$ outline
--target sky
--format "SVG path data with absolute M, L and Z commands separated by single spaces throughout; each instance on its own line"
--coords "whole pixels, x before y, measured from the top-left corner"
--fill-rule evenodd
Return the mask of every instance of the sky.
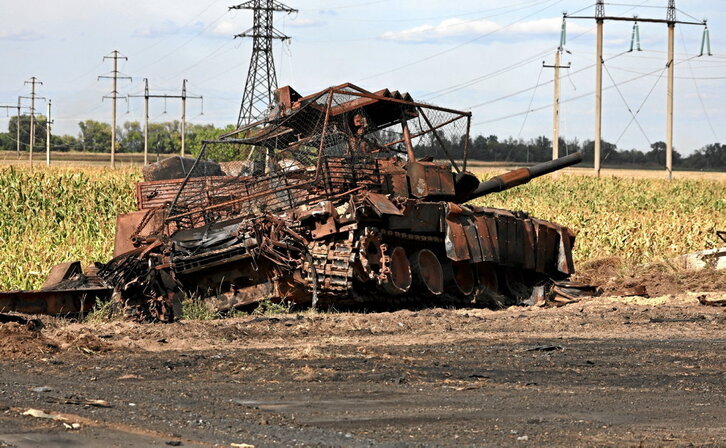
M 306 95 L 348 81 L 373 91 L 385 88 L 409 92 L 417 100 L 473 112 L 472 133 L 526 139 L 552 134 L 553 70 L 542 65 L 553 64 L 564 14 L 593 16 L 595 6 L 588 1 L 552 0 L 339 0 L 284 0 L 297 14 L 275 13 L 275 27 L 293 39 L 273 44 L 278 82 Z M 188 80 L 188 93 L 204 96 L 203 115 L 200 101 L 188 100 L 188 122 L 221 126 L 236 122 L 251 52 L 251 39 L 232 38 L 252 26 L 252 12 L 227 9 L 236 2 L 223 0 L 37 0 L 32 3 L 0 0 L 0 53 L 6 61 L 0 66 L 0 105 L 16 105 L 18 95 L 28 96 L 31 87 L 23 83 L 34 76 L 43 82 L 36 93 L 53 101 L 54 133 L 78 135 L 78 121 L 89 119 L 111 122 L 111 101 L 101 98 L 111 92 L 111 80 L 97 77 L 109 74 L 113 63 L 102 58 L 116 49 L 129 59 L 120 62 L 119 70 L 133 80 L 119 80 L 119 94 L 142 95 L 144 78 L 148 78 L 152 94 L 179 94 L 183 78 Z M 603 138 L 623 149 L 648 149 L 650 143 L 665 139 L 667 27 L 663 24 L 639 23 L 642 51 L 629 52 L 633 27 L 630 22 L 605 22 L 604 33 Z M 676 66 L 674 147 L 686 155 L 709 143 L 726 140 L 726 51 L 726 0 L 722 0 L 678 1 L 678 20 L 699 21 L 708 18 L 713 56 L 699 56 L 704 27 L 680 24 L 675 30 Z M 568 19 L 563 64 L 572 66 L 561 71 L 561 135 L 568 139 L 591 140 L 594 132 L 595 24 L 592 19 Z M 632 4 L 606 3 L 606 15 L 665 18 L 667 0 L 632 0 Z M 181 109 L 179 100 L 155 100 L 150 105 L 151 122 L 180 119 Z M 143 120 L 143 97 L 118 103 L 118 122 Z M 8 117 L 0 108 L 0 129 L 7 129 Z M 37 110 L 45 114 L 45 102 L 36 104 Z

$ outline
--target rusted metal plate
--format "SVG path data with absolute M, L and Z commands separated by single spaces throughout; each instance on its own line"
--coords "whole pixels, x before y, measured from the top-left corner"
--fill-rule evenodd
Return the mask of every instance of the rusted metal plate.
M 564 274 L 570 275 L 574 273 L 574 264 L 572 256 L 572 237 L 569 233 L 569 229 L 559 226 L 558 231 L 560 241 L 557 265 L 557 269 Z
M 314 229 L 311 230 L 311 235 L 313 239 L 319 239 L 327 236 L 337 232 L 337 228 L 335 220 L 331 214 L 323 221 L 316 221 Z
M 117 216 L 116 225 L 116 230 L 113 255 L 114 257 L 135 249 L 131 238 L 136 234 L 140 236 L 147 236 L 153 231 L 161 227 L 163 223 L 163 210 L 140 210 L 140 211 L 119 215 Z
M 492 262 L 498 259 L 496 252 L 496 245 L 493 241 L 489 226 L 486 221 L 490 218 L 480 214 L 474 216 L 474 224 L 476 227 L 479 237 L 479 241 L 481 249 L 481 255 L 482 261 Z
M 95 289 L 55 290 L 31 291 L 22 291 L 0 292 L 0 312 L 20 312 L 30 314 L 42 314 L 59 315 L 89 311 L 95 304 L 97 300 L 109 300 L 112 290 L 104 288 Z
M 432 162 L 410 162 L 407 169 L 412 196 L 422 198 L 432 196 L 452 196 L 455 194 L 454 181 L 450 168 L 444 165 L 436 164 Z
M 484 261 L 482 245 L 482 237 L 479 235 L 475 220 L 473 216 L 464 215 L 460 215 L 460 221 L 463 227 L 470 255 L 469 261 L 473 263 L 477 263 Z
M 534 227 L 532 221 L 529 219 L 519 220 L 522 230 L 522 268 L 530 270 L 534 270 L 536 265 L 536 237 Z
M 466 235 L 464 228 L 459 219 L 458 215 L 446 217 L 445 249 L 448 258 L 454 261 L 463 261 L 468 260 L 471 258 Z
M 403 216 L 403 212 L 392 202 L 388 199 L 385 195 L 376 193 L 369 192 L 366 196 L 366 200 L 379 216 L 388 215 Z
M 41 287 L 41 289 L 47 289 L 66 280 L 67 280 L 74 276 L 82 275 L 82 268 L 79 261 L 72 262 L 61 263 L 52 267 L 50 273 Z

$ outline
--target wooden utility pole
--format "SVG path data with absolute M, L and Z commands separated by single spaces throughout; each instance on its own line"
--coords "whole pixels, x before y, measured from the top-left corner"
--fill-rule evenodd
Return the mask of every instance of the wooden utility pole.
M 144 111 L 145 118 L 144 127 L 144 164 L 148 164 L 148 127 L 149 105 L 149 99 L 152 98 L 175 99 L 181 99 L 182 103 L 181 124 L 181 145 L 180 154 L 183 158 L 185 154 L 186 115 L 186 99 L 198 99 L 202 101 L 202 114 L 203 112 L 203 96 L 188 96 L 186 87 L 188 82 L 185 78 L 182 83 L 181 95 L 157 94 L 149 94 L 148 79 L 144 77 L 145 89 L 143 95 L 129 95 L 129 98 L 134 97 L 143 97 L 145 102 Z
M 626 17 L 604 16 L 604 0 L 597 0 L 595 16 L 569 16 L 565 14 L 565 18 L 586 19 L 595 19 L 597 23 L 596 85 L 595 136 L 595 172 L 599 177 L 600 171 L 601 125 L 602 109 L 602 46 L 603 42 L 602 29 L 603 21 L 618 21 L 664 23 L 668 25 L 668 53 L 666 66 L 668 70 L 667 105 L 666 130 L 666 171 L 669 179 L 672 179 L 672 146 L 673 122 L 674 60 L 674 32 L 676 24 L 707 26 L 707 21 L 698 22 L 678 21 L 676 17 L 676 11 L 675 0 L 669 0 L 666 19 L 660 19 L 636 17 Z M 708 34 L 704 33 L 704 43 Z
M 51 166 L 51 122 L 52 124 L 51 117 L 51 100 L 49 99 L 47 103 L 46 132 L 46 160 L 47 166 Z
M 45 99 L 42 97 L 38 97 L 36 94 L 36 85 L 41 84 L 44 84 L 34 76 L 29 80 L 24 82 L 31 85 L 31 94 L 29 98 L 31 100 L 30 115 L 30 124 L 29 147 L 29 161 L 31 168 L 33 163 L 33 154 L 35 135 L 35 125 L 34 121 L 35 105 L 35 99 Z
M 559 135 L 560 113 L 560 68 L 570 68 L 571 64 L 564 66 L 561 65 L 561 56 L 563 49 L 561 45 L 555 52 L 555 65 L 547 65 L 543 63 L 543 67 L 548 68 L 554 68 L 554 90 L 553 113 L 553 131 L 552 154 L 552 160 L 559 158 Z
M 111 95 L 102 97 L 105 98 L 112 98 L 112 108 L 111 151 L 111 167 L 115 168 L 116 137 L 117 102 L 118 94 L 117 85 L 118 79 L 125 79 L 132 80 L 132 78 L 127 76 L 118 76 L 121 74 L 118 70 L 118 59 L 128 60 L 129 59 L 116 50 L 113 50 L 110 55 L 103 57 L 103 60 L 109 59 L 113 59 L 113 70 L 110 76 L 99 76 L 98 79 L 113 79 Z

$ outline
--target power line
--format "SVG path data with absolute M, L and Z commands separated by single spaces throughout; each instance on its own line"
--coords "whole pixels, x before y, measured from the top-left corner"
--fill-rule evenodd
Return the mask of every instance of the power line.
M 170 34 L 165 38 L 161 39 L 150 45 L 145 46 L 139 51 L 134 53 L 137 56 L 143 54 L 159 45 L 172 37 L 176 36 L 176 34 Z M 188 26 L 195 20 L 209 10 L 218 0 L 212 0 L 204 9 L 190 19 L 190 20 L 180 27 L 180 30 Z
M 498 32 L 500 32 L 516 24 L 542 12 L 557 4 L 562 2 L 562 0 L 557 0 L 547 6 L 536 11 L 493 31 L 482 34 L 474 38 L 460 44 L 438 52 L 428 56 L 379 73 L 362 78 L 361 78 L 356 82 L 364 81 L 373 78 L 391 73 L 432 59 L 455 50 L 462 47 Z
M 496 122 L 523 115 L 527 113 L 536 112 L 547 109 L 552 108 L 552 103 L 532 109 L 514 113 L 483 121 L 472 123 L 472 125 L 481 125 Z M 644 78 L 652 75 L 664 69 L 660 68 L 651 72 L 640 75 L 621 82 L 620 83 L 621 86 Z M 595 90 L 562 100 L 561 103 L 566 103 L 578 100 L 586 97 L 590 97 L 595 91 Z M 603 90 L 609 90 L 615 87 L 613 85 L 608 87 L 604 87 Z M 698 57 L 696 55 L 692 58 Z M 683 62 L 688 62 L 684 60 Z
M 693 69 L 692 65 L 689 60 L 688 64 L 692 77 L 695 89 L 705 117 L 708 124 L 716 141 L 719 140 L 714 127 L 711 120 L 704 103 Z M 680 33 L 682 44 L 685 50 L 686 48 L 686 43 L 685 38 L 683 34 L 683 30 L 681 28 Z

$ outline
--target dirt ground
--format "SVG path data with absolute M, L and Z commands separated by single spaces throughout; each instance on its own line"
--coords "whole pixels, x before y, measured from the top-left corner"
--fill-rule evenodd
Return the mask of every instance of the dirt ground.
M 460 309 L 431 309 L 373 313 L 302 313 L 151 325 L 116 321 L 99 324 L 71 323 L 43 317 L 44 327 L 11 322 L 0 325 L 0 447 L 215 446 L 626 446 L 726 446 L 726 308 L 699 304 L 698 295 L 710 300 L 726 299 L 724 291 L 643 297 L 590 299 L 558 308 Z M 22 415 L 33 408 L 55 419 Z

